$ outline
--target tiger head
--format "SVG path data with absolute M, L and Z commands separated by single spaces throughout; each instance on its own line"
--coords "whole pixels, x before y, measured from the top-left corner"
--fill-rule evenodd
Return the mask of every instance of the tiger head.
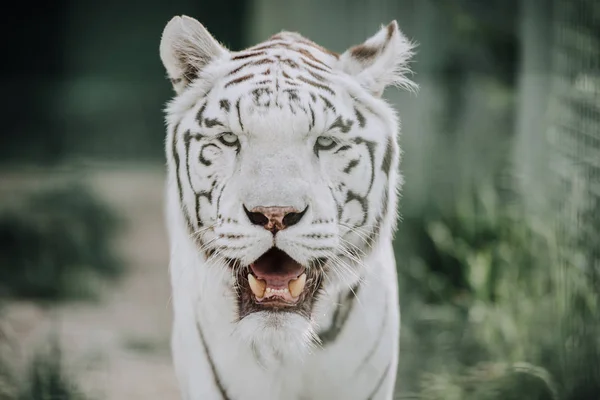
M 296 33 L 282 32 L 255 46 L 239 52 L 229 51 L 216 41 L 197 20 L 185 16 L 173 18 L 164 29 L 159 53 L 177 94 L 167 107 L 168 136 L 166 145 L 169 173 L 168 191 L 177 206 L 177 223 L 170 229 L 192 243 L 204 270 L 197 275 L 220 282 L 199 283 L 198 292 L 207 287 L 230 290 L 238 324 L 256 324 L 265 329 L 289 329 L 306 337 L 313 327 L 313 309 L 326 293 L 336 293 L 358 284 L 364 271 L 363 261 L 382 242 L 390 242 L 396 219 L 396 198 L 401 179 L 398 172 L 399 150 L 396 139 L 399 124 L 392 109 L 380 96 L 387 85 L 411 89 L 416 86 L 405 76 L 413 45 L 401 34 L 395 20 L 359 46 L 352 47 L 339 56 Z M 172 253 L 177 251 L 177 243 L 173 243 Z

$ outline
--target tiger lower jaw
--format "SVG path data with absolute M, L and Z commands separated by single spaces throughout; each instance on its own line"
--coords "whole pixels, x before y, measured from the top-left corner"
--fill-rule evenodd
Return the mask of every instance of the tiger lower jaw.
M 273 247 L 255 261 L 246 267 L 238 269 L 235 283 L 238 302 L 238 312 L 240 320 L 252 314 L 262 311 L 275 314 L 295 313 L 307 319 L 311 318 L 314 298 L 321 286 L 322 280 L 322 274 L 315 268 L 308 268 L 298 263 L 281 250 Z
M 281 299 L 284 303 L 293 304 L 297 303 L 306 285 L 306 273 L 303 273 L 298 277 L 289 281 L 286 287 L 277 287 L 269 286 L 266 280 L 256 278 L 251 272 L 247 275 L 250 288 L 258 303 L 267 302 L 271 299 Z

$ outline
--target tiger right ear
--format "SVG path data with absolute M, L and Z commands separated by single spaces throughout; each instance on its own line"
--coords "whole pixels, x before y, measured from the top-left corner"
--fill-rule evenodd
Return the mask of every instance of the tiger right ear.
M 160 57 L 176 92 L 180 94 L 190 83 L 198 77 L 200 71 L 213 60 L 228 54 L 228 50 L 216 41 L 200 22 L 193 18 L 185 16 L 176 16 L 169 21 L 163 32 L 160 45 Z
M 352 47 L 342 54 L 340 58 L 340 65 L 343 71 L 354 77 L 360 84 L 376 96 L 381 96 L 386 86 L 392 85 L 411 90 L 416 90 L 418 86 L 405 76 L 411 72 L 407 64 L 413 55 L 414 45 L 401 33 L 395 20 L 381 28 L 376 34 L 368 39 L 362 44 Z

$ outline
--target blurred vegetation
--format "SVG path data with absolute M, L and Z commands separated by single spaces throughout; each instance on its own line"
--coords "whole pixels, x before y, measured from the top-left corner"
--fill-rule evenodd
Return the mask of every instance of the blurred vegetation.
M 481 189 L 477 194 L 464 196 L 452 211 L 432 212 L 420 220 L 413 220 L 401 227 L 398 253 L 403 315 L 403 326 L 401 351 L 403 384 L 414 382 L 410 389 L 418 399 L 562 399 L 566 400 L 597 399 L 600 393 L 600 297 L 593 283 L 597 278 L 591 276 L 593 271 L 571 263 L 575 249 L 564 245 L 565 239 L 559 237 L 548 221 L 532 221 L 516 203 L 502 205 L 493 189 Z
M 48 165 L 59 164 L 69 159 L 90 158 L 118 161 L 126 159 L 160 162 L 164 156 L 163 144 L 164 136 L 163 107 L 173 92 L 158 54 L 158 45 L 163 28 L 173 16 L 182 14 L 199 16 L 208 29 L 216 35 L 222 43 L 236 50 L 245 46 L 246 16 L 250 7 L 247 0 L 231 0 L 220 2 L 197 0 L 173 0 L 166 2 L 152 1 L 142 8 L 139 3 L 105 0 L 96 2 L 59 0 L 51 1 L 33 0 L 27 3 L 14 2 L 11 9 L 12 18 L 7 18 L 2 25 L 4 36 L 16 38 L 4 43 L 12 61 L 1 66 L 3 73 L 0 77 L 5 94 L 0 101 L 6 116 L 0 143 L 0 164 L 21 164 Z M 36 62 L 31 61 L 31 42 L 36 44 Z
M 384 0 L 373 2 L 354 0 L 283 2 L 272 0 L 210 2 L 195 0 L 178 0 L 142 7 L 132 2 L 17 2 L 3 25 L 5 36 L 22 39 L 6 41 L 12 62 L 4 65 L 5 134 L 0 135 L 0 164 L 53 164 L 84 157 L 106 160 L 163 160 L 164 128 L 162 109 L 172 91 L 157 53 L 160 33 L 171 16 L 185 14 L 198 18 L 218 40 L 235 50 L 250 44 L 249 36 L 261 40 L 281 29 L 296 30 L 337 51 L 363 40 L 380 24 L 397 17 L 401 29 L 418 43 L 414 80 L 424 89 L 417 97 L 397 98 L 403 122 L 404 173 L 406 177 L 396 251 L 401 289 L 402 323 L 398 388 L 401 397 L 425 400 L 524 399 L 598 400 L 600 396 L 600 346 L 599 251 L 590 238 L 598 235 L 598 202 L 583 216 L 575 212 L 559 227 L 555 204 L 563 192 L 553 192 L 534 174 L 517 199 L 482 183 L 494 180 L 498 170 L 512 169 L 514 158 L 533 170 L 547 170 L 573 183 L 572 167 L 591 164 L 599 171 L 598 143 L 598 27 L 599 3 L 589 0 L 558 0 L 538 2 L 511 0 Z M 36 194 L 0 209 L 0 296 L 57 300 L 91 294 L 94 279 L 119 277 L 123 269 L 109 243 L 119 225 L 117 216 L 83 187 L 74 185 Z M 58 349 L 36 357 L 27 374 L 29 385 L 23 390 L 0 361 L 0 399 L 38 399 L 44 391 L 63 399 L 79 398 L 64 375 Z M 545 152 L 546 98 L 559 97 L 551 76 L 558 76 L 562 86 L 578 81 L 588 94 L 568 99 L 575 107 L 547 112 L 564 128 L 555 147 L 573 152 L 569 159 L 536 165 L 535 149 Z M 544 197 L 554 206 L 533 216 L 523 202 Z M 157 344 L 131 339 L 126 346 L 139 352 L 150 352 Z M 532 139 L 515 158 L 515 141 L 520 137 Z M 520 114 L 526 115 L 532 124 L 514 128 Z M 31 62 L 31 44 L 36 43 L 36 62 Z M 597 180 L 599 175 L 590 169 L 584 173 Z M 557 64 L 549 56 L 552 51 L 559 53 Z
M 38 349 L 22 371 L 16 368 L 14 360 L 10 360 L 5 357 L 0 357 L 0 400 L 85 400 L 86 398 L 75 383 L 73 378 L 67 371 L 63 361 L 63 357 L 56 337 L 50 337 L 48 348 Z
M 0 292 L 0 296 L 54 300 L 93 295 L 93 284 L 99 278 L 117 278 L 123 271 L 123 265 L 115 254 L 112 240 L 119 227 L 119 220 L 114 211 L 104 204 L 87 188 L 79 184 L 72 184 L 33 193 L 0 209 Z

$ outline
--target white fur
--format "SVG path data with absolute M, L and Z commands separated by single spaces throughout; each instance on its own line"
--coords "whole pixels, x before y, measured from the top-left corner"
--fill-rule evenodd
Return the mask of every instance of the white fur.
M 373 182 L 367 161 L 360 161 L 350 178 L 338 172 L 352 157 L 369 160 L 368 146 L 355 145 L 344 157 L 325 154 L 317 158 L 312 151 L 317 136 L 307 133 L 307 117 L 289 112 L 288 107 L 257 109 L 250 94 L 251 81 L 225 88 L 227 73 L 242 63 L 231 60 L 232 54 L 218 44 L 198 22 L 188 17 L 176 17 L 167 25 L 161 45 L 161 56 L 170 78 L 177 78 L 187 67 L 180 62 L 197 63 L 198 77 L 189 83 L 175 84 L 177 95 L 167 108 L 168 136 L 166 142 L 168 172 L 166 217 L 169 229 L 174 319 L 172 342 L 173 358 L 183 398 L 189 400 L 222 399 L 201 340 L 203 335 L 218 376 L 230 399 L 366 399 L 374 390 L 386 370 L 388 374 L 373 399 L 392 399 L 398 357 L 399 315 L 396 270 L 392 242 L 396 216 L 396 201 L 401 179 L 397 169 L 399 154 L 395 138 L 399 124 L 391 107 L 375 95 L 389 84 L 410 85 L 404 75 L 410 49 L 394 22 L 394 33 L 387 43 L 386 27 L 366 43 L 383 47 L 376 60 L 362 68 L 346 52 L 338 61 L 324 53 L 318 55 L 334 69 L 330 78 L 336 114 L 354 116 L 354 101 L 359 101 L 368 110 L 366 127 L 359 130 L 355 123 L 348 136 L 332 133 L 342 141 L 358 136 L 377 145 L 372 160 L 375 170 Z M 331 256 L 345 246 L 357 246 L 364 242 L 364 236 L 376 226 L 378 216 L 386 212 L 377 242 L 358 259 L 347 257 L 327 274 L 322 293 L 317 299 L 310 319 L 294 314 L 254 313 L 238 321 L 234 276 L 220 256 L 207 259 L 196 238 L 207 247 L 217 248 L 220 255 L 239 259 L 247 266 L 275 244 L 303 265 L 316 256 Z M 301 209 L 309 205 L 307 213 L 298 224 L 278 233 L 274 239 L 271 233 L 250 223 L 243 212 L 242 203 L 249 208 L 257 206 L 291 206 Z M 329 327 L 340 294 L 360 281 L 360 287 L 353 309 L 336 341 L 324 347 L 319 344 L 317 333 Z M 242 149 L 238 155 L 228 150 L 202 144 L 219 134 L 223 127 L 199 128 L 196 118 L 202 106 L 205 115 L 225 121 L 229 131 L 238 135 Z M 341 221 L 337 221 L 336 203 L 345 193 L 332 188 L 341 182 L 355 193 L 366 196 L 370 207 L 365 219 L 358 204 L 349 203 L 344 207 Z M 204 200 L 200 208 L 201 227 L 194 215 L 195 194 L 206 189 L 213 176 L 217 177 L 216 192 L 220 194 L 219 206 Z M 313 131 L 325 133 L 336 116 L 317 108 Z M 393 138 L 394 157 L 388 177 L 380 168 L 388 138 Z M 219 99 L 239 99 L 243 128 L 232 105 L 229 113 L 218 108 Z M 183 135 L 187 130 L 210 138 L 193 141 L 185 149 Z M 176 167 L 176 156 L 182 163 L 182 154 L 190 154 L 189 171 Z M 308 89 L 301 89 L 299 104 L 307 108 L 311 103 Z M 296 53 L 277 49 L 291 59 L 299 59 Z M 182 49 L 191 53 L 190 57 L 173 56 Z M 208 167 L 196 161 L 199 155 L 211 163 Z M 389 198 L 386 211 L 381 206 L 386 191 Z M 186 215 L 190 215 L 194 234 L 190 234 Z M 364 362 L 371 347 L 375 349 L 368 362 Z M 311 225 L 318 219 L 335 221 Z M 360 229 L 348 229 L 364 220 Z M 320 239 L 309 239 L 310 234 L 322 235 Z M 302 37 L 288 34 L 291 41 Z M 237 239 L 227 239 L 227 235 L 235 235 Z

